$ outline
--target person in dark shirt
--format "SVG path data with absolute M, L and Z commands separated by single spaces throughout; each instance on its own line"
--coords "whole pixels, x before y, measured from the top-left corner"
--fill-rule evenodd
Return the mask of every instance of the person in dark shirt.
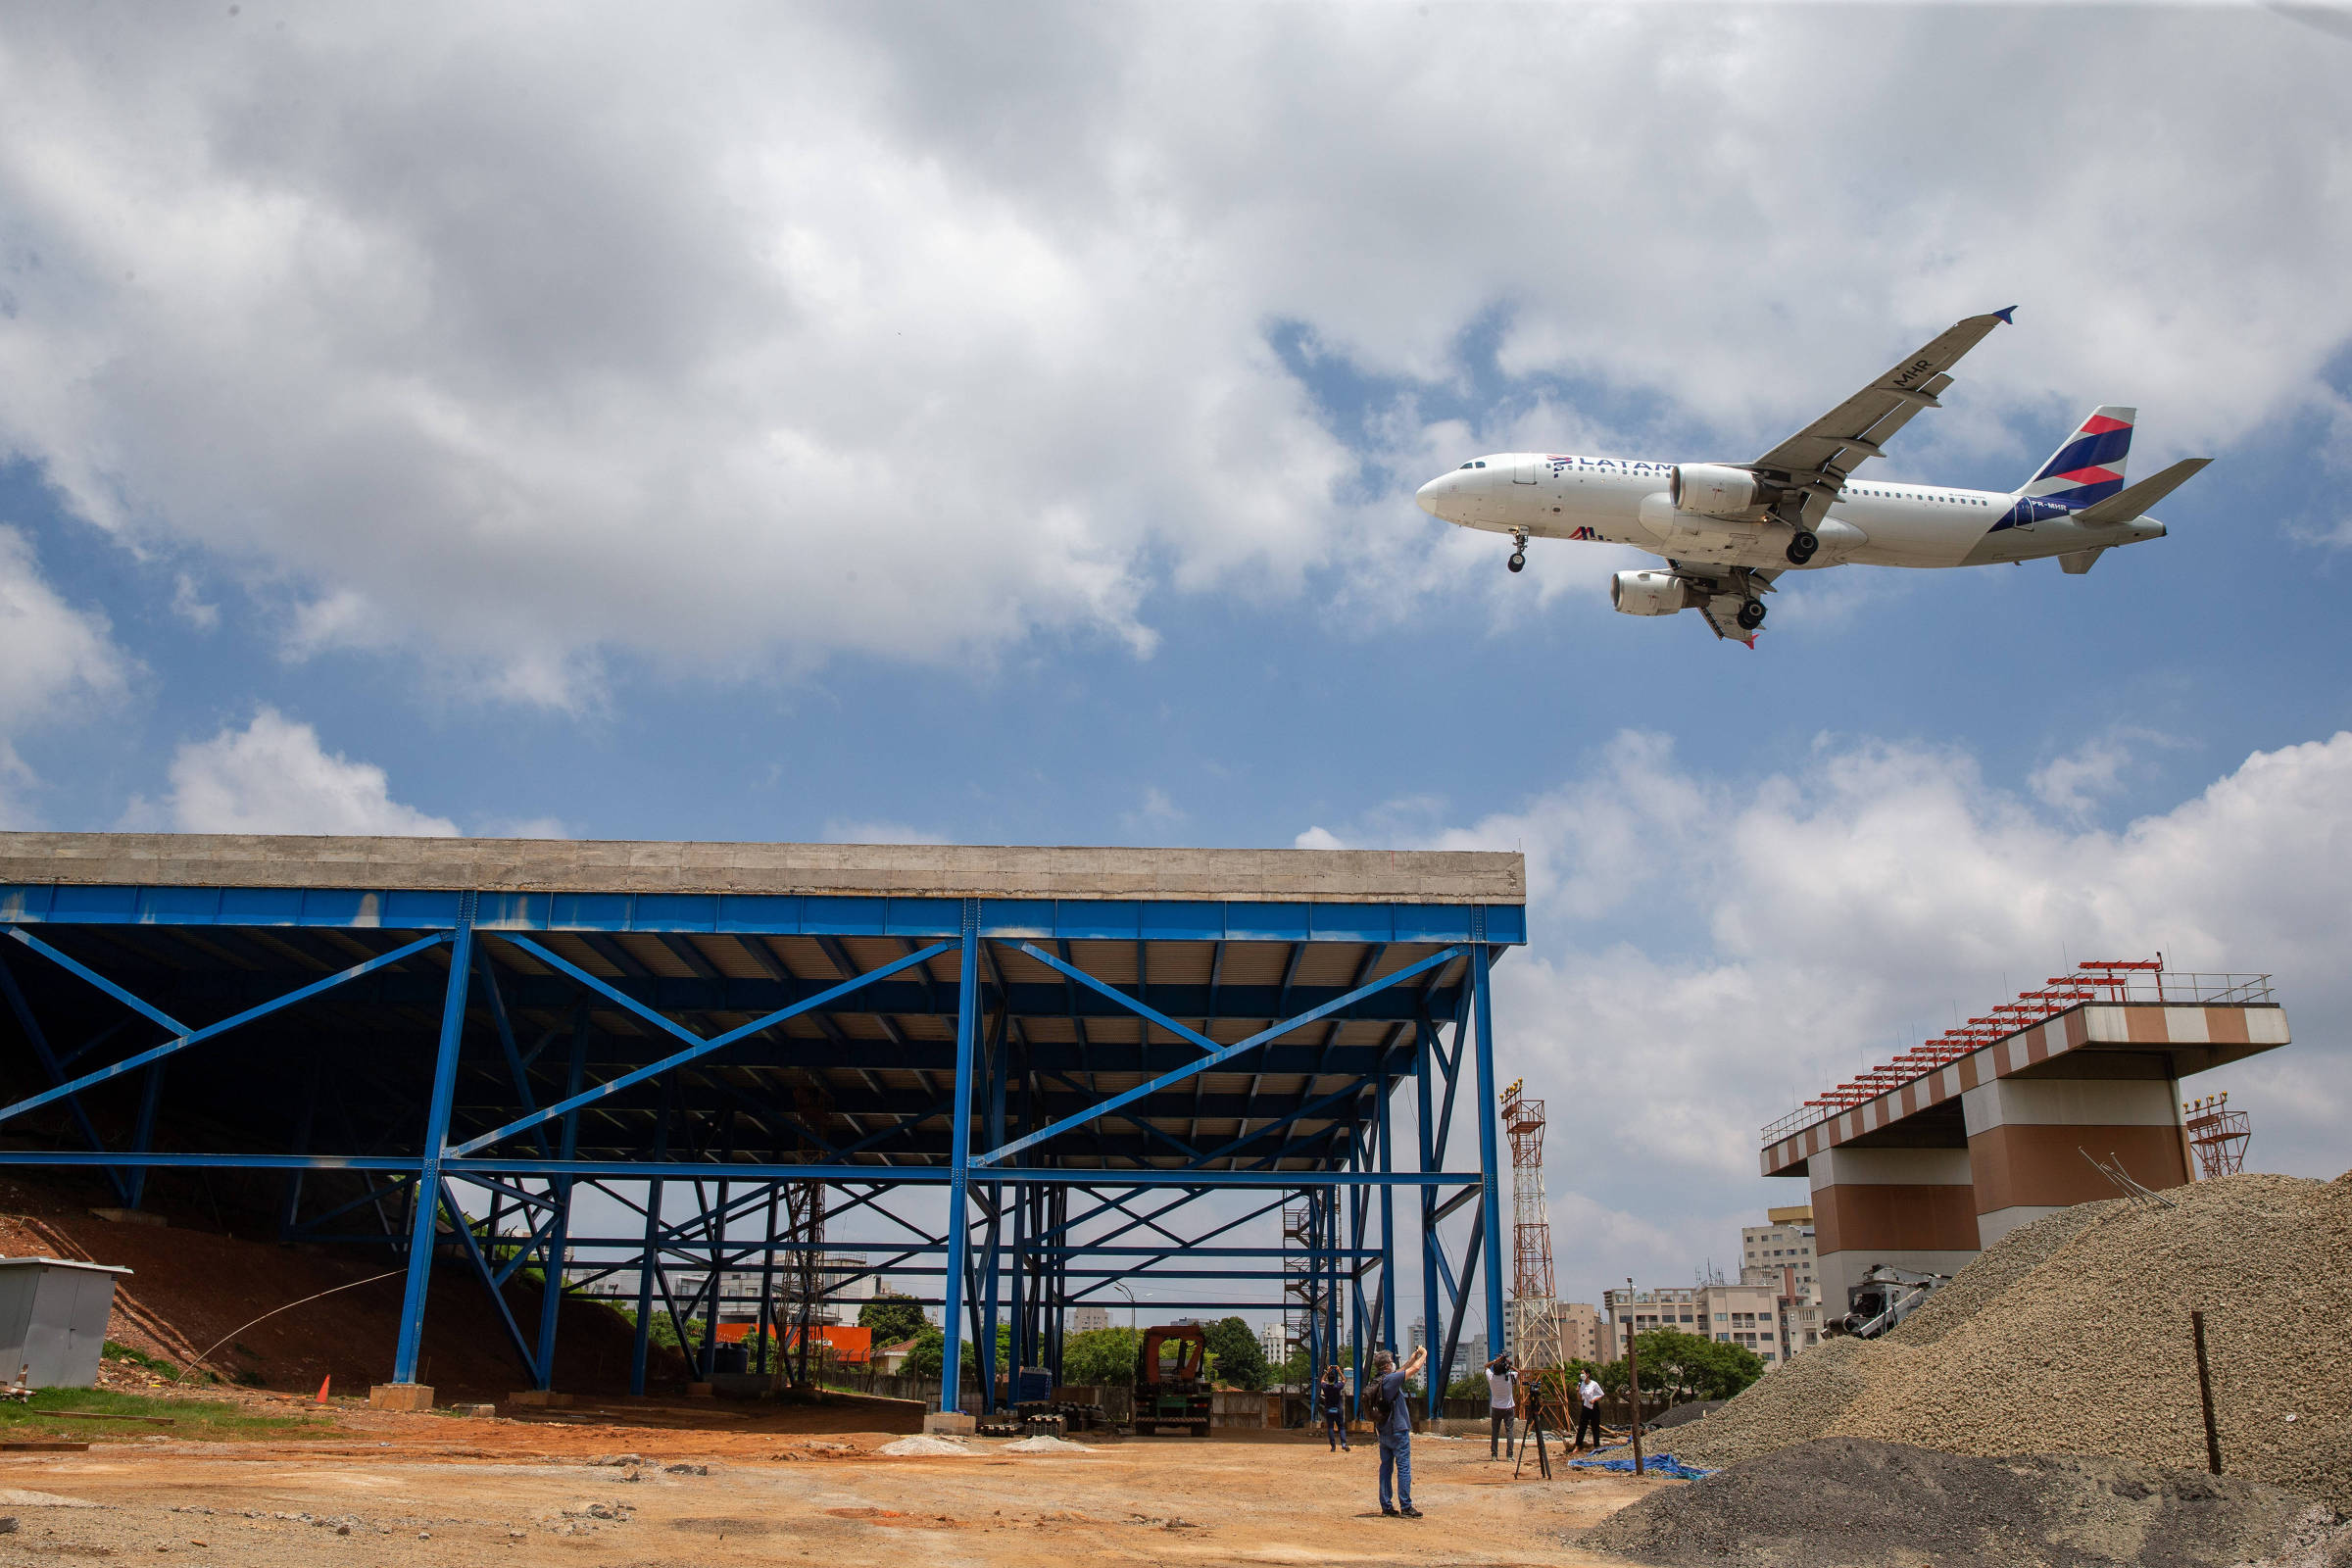
M 1322 1409 L 1325 1428 L 1331 1451 L 1345 1451 L 1350 1448 L 1347 1431 L 1347 1392 L 1339 1366 L 1335 1363 L 1326 1367 L 1318 1387 L 1318 1396 Z
M 1424 1517 L 1411 1501 L 1410 1448 L 1411 1421 L 1406 1381 L 1421 1369 L 1427 1359 L 1426 1348 L 1416 1348 L 1402 1368 L 1396 1367 L 1393 1353 L 1385 1350 L 1376 1353 L 1378 1399 L 1384 1408 L 1376 1426 L 1380 1449 L 1379 1497 L 1383 1514 L 1416 1519 Z M 1395 1505 L 1392 1505 L 1392 1476 L 1395 1482 Z

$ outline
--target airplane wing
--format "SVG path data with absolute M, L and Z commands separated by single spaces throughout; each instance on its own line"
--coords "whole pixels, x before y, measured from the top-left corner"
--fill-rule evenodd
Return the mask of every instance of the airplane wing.
M 1751 469 L 1802 496 L 1802 525 L 1809 528 L 1819 523 L 1851 470 L 1869 457 L 1881 455 L 1885 443 L 1920 410 L 1938 406 L 1937 395 L 1952 383 L 1949 368 L 1997 325 L 2011 320 L 2015 306 L 1959 321 L 1847 400 L 1748 466 Z

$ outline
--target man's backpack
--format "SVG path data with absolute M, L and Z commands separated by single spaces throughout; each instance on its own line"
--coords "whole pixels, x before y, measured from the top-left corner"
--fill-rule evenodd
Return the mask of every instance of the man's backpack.
M 1385 1431 L 1389 1426 L 1394 1408 L 1387 1380 L 1384 1376 L 1374 1384 L 1366 1402 L 1376 1431 Z

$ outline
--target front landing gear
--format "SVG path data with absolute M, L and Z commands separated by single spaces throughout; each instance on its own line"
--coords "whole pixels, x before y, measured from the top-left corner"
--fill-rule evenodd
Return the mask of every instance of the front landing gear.
M 1526 564 L 1525 550 L 1528 542 L 1528 532 L 1524 529 L 1512 529 L 1511 533 L 1514 549 L 1506 564 L 1509 571 L 1517 573 L 1523 570 Z
M 1786 558 L 1792 565 L 1803 566 L 1814 557 L 1819 547 L 1818 536 L 1809 530 L 1799 529 L 1794 534 L 1785 552 Z

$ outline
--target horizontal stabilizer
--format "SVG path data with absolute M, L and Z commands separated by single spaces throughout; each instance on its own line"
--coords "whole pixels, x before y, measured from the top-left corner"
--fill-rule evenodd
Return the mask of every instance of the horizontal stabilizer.
M 2213 460 L 2201 458 L 2177 463 L 2155 475 L 2132 484 L 2108 498 L 2077 513 L 2074 520 L 2081 525 L 2094 527 L 2127 522 L 2143 514 L 2207 466 Z
M 2058 557 L 2063 570 L 2067 574 L 2082 574 L 2087 572 L 2108 547 L 2098 546 L 2086 550 L 2065 553 Z

